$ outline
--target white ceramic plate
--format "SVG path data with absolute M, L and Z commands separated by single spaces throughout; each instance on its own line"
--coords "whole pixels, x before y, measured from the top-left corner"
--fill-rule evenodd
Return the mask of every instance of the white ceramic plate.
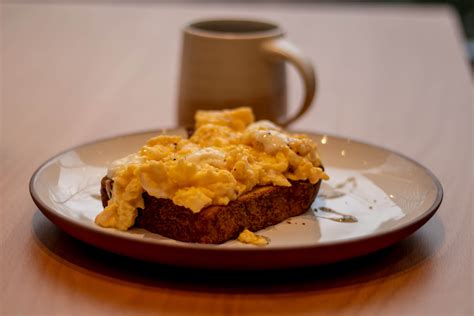
M 334 262 L 372 252 L 397 242 L 417 230 L 434 214 L 441 202 L 443 194 L 441 184 L 431 172 L 419 164 L 401 155 L 382 148 L 333 136 L 310 134 L 318 144 L 323 162 L 331 179 L 322 185 L 320 192 L 311 209 L 304 214 L 263 230 L 258 233 L 270 239 L 269 246 L 259 247 L 232 240 L 221 245 L 208 245 L 179 242 L 135 227 L 126 232 L 98 227 L 94 223 L 94 218 L 102 209 L 100 198 L 100 182 L 110 162 L 136 151 L 151 137 L 161 133 L 186 135 L 184 129 L 176 129 L 137 133 L 98 141 L 70 149 L 50 159 L 37 169 L 30 180 L 30 191 L 33 199 L 42 212 L 53 222 L 70 234 L 81 240 L 107 250 L 135 258 L 180 266 L 231 269 L 285 268 Z M 340 222 L 341 214 L 358 221 Z

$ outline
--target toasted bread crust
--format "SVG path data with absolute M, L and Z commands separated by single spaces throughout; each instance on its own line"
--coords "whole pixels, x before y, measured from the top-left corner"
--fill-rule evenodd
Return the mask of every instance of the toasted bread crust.
M 321 181 L 319 181 L 314 185 L 306 181 L 295 181 L 290 187 L 272 186 L 257 187 L 225 206 L 209 206 L 196 213 L 184 207 L 175 205 L 170 199 L 159 199 L 149 195 L 145 192 L 143 196 L 146 208 L 138 210 L 138 216 L 136 220 L 136 226 L 141 227 L 164 236 L 181 241 L 218 244 L 237 237 L 242 230 L 246 228 L 254 232 L 278 223 L 290 217 L 300 215 L 308 209 L 318 193 Z M 102 202 L 105 208 L 109 199 L 108 189 L 114 182 L 105 176 L 101 182 L 101 194 Z

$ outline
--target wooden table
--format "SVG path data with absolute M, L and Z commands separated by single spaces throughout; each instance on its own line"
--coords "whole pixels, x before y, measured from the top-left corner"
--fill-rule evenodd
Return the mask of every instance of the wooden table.
M 2 7 L 2 35 L 1 230 L 1 315 L 90 315 L 94 314 L 233 315 L 309 315 L 330 313 L 353 315 L 473 315 L 472 203 L 473 170 L 472 143 L 473 88 L 458 21 L 454 13 L 446 7 L 377 6 L 281 5 L 115 4 L 105 3 L 69 4 L 9 4 Z M 445 198 L 437 214 L 418 232 L 393 247 L 365 257 L 330 266 L 280 272 L 239 274 L 183 270 L 138 262 L 101 251 L 75 240 L 59 230 L 40 213 L 28 194 L 28 179 L 40 163 L 62 150 L 97 138 L 174 124 L 180 37 L 180 27 L 192 19 L 220 15 L 258 17 L 279 21 L 288 32 L 288 37 L 315 61 L 321 81 L 321 90 L 315 107 L 292 127 L 351 137 L 394 149 L 424 164 L 438 176 L 444 187 Z M 290 79 L 290 104 L 298 103 L 301 87 L 293 70 Z

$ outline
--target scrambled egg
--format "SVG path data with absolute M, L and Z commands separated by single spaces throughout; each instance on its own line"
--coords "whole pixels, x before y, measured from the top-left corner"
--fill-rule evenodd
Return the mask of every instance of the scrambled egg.
M 307 180 L 313 184 L 322 179 L 329 179 L 320 166 L 320 161 L 315 143 L 306 135 L 287 133 L 269 121 L 254 121 L 254 116 L 250 108 L 238 108 L 233 110 L 215 111 L 198 111 L 195 117 L 196 123 L 194 135 L 188 139 L 178 136 L 160 135 L 151 139 L 136 153 L 114 162 L 108 170 L 108 177 L 114 180 L 112 197 L 107 206 L 96 218 L 96 223 L 101 226 L 126 230 L 134 225 L 137 214 L 137 208 L 144 208 L 142 194 L 145 190 L 149 195 L 159 198 L 171 199 L 175 204 L 185 207 L 196 213 L 210 205 L 225 205 L 259 185 L 291 186 L 290 180 Z
M 239 235 L 237 239 L 241 242 L 243 243 L 252 244 L 258 246 L 266 246 L 268 243 L 268 239 L 262 236 L 256 234 L 247 229 L 244 229 Z

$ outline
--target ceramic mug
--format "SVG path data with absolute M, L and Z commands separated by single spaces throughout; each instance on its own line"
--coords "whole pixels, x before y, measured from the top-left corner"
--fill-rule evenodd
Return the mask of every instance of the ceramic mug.
M 316 79 L 312 64 L 296 47 L 284 38 L 284 31 L 277 25 L 269 22 L 245 20 L 207 20 L 190 24 L 184 28 L 182 48 L 180 81 L 178 99 L 178 124 L 186 126 L 194 125 L 194 113 L 198 110 L 222 109 L 243 106 L 252 106 L 257 119 L 269 119 L 284 127 L 303 115 L 311 105 L 316 89 Z M 290 117 L 287 116 L 287 95 L 285 61 L 293 64 L 303 79 L 305 89 L 303 102 L 296 114 Z

